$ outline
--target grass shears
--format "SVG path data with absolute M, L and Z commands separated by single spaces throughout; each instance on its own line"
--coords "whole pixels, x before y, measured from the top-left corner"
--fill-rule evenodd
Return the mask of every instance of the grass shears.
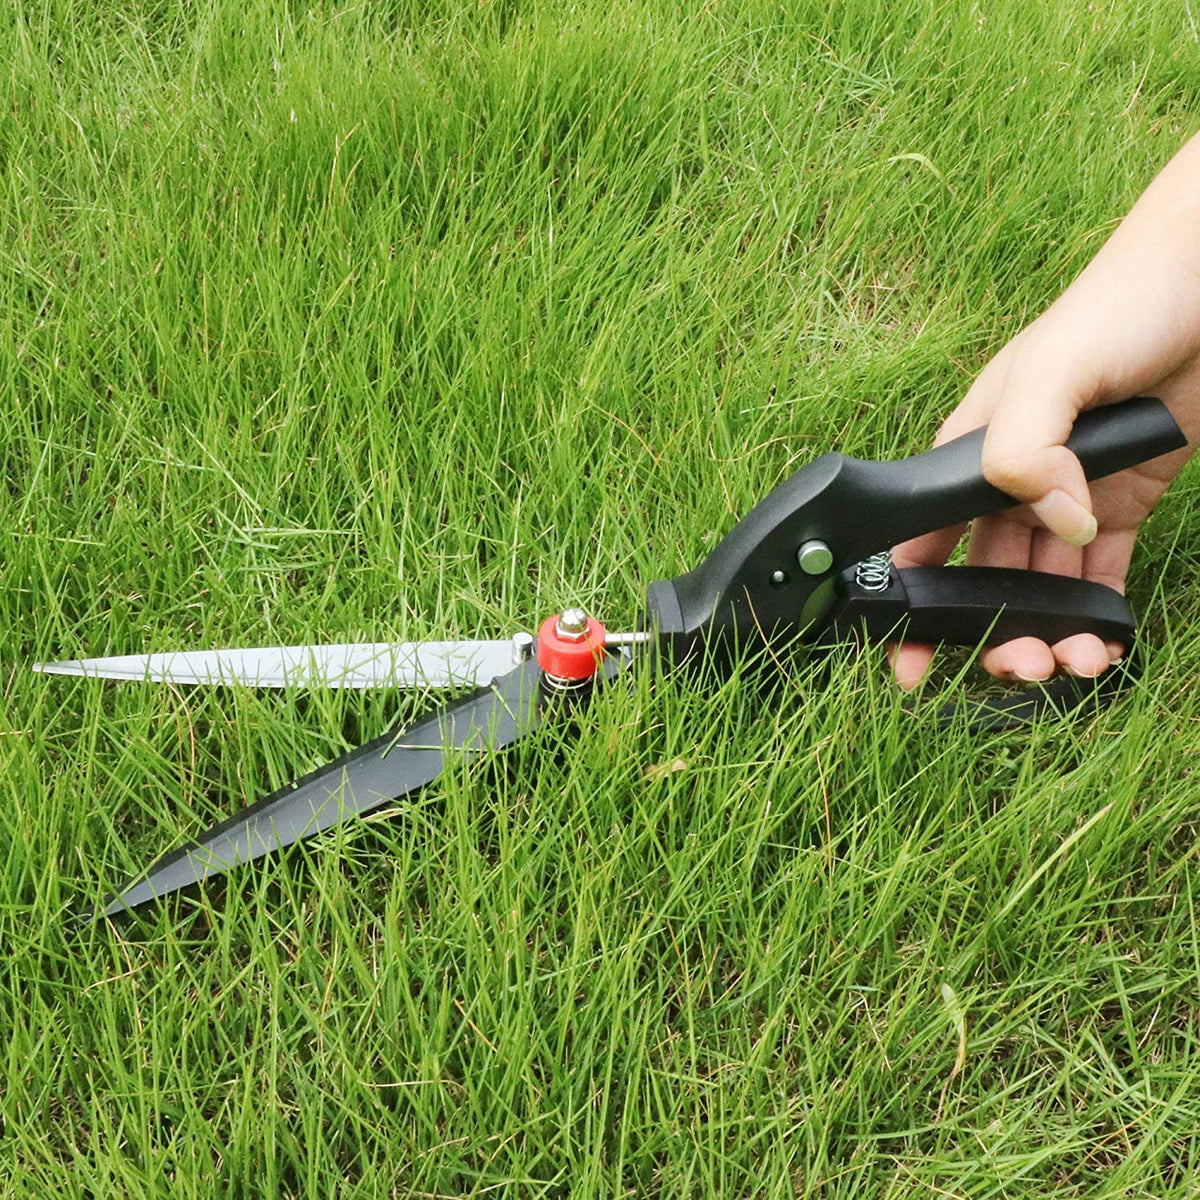
M 451 756 L 499 751 L 588 699 L 649 655 L 675 665 L 696 661 L 720 664 L 761 647 L 800 643 L 822 646 L 851 637 L 980 646 L 1029 635 L 1052 641 L 1083 631 L 1132 647 L 1137 629 L 1125 597 L 1098 583 L 1021 570 L 956 566 L 896 570 L 887 548 L 915 536 L 999 511 L 1016 503 L 987 482 L 980 469 L 982 429 L 899 462 L 868 462 L 829 452 L 785 479 L 729 531 L 705 560 L 682 576 L 649 584 L 643 615 L 631 633 L 615 634 L 577 608 L 546 618 L 536 632 L 494 641 L 275 647 L 126 656 L 37 664 L 44 672 L 194 685 L 473 688 L 471 692 L 409 726 L 388 732 L 249 806 L 163 858 L 102 902 L 86 920 L 115 915 L 256 859 L 425 787 L 439 776 Z M 1160 400 L 1136 398 L 1081 414 L 1068 443 L 1089 478 L 1100 478 L 1182 447 L 1186 439 Z M 1097 683 L 1064 677 L 1034 692 L 985 700 L 967 718 L 977 728 L 1005 727 L 1112 695 L 1130 671 L 1114 668 Z

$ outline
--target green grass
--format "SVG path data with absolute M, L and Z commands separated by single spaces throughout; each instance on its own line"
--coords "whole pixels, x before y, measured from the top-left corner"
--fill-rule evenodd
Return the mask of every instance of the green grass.
M 1190 6 L 1020 2 L 670 3 L 304 5 L 42 2 L 0 15 L 0 740 L 0 1194 L 25 1197 L 275 1195 L 1184 1196 L 1200 1187 L 1200 934 L 1196 874 L 1200 708 L 1194 476 L 1183 477 L 1144 531 L 1131 580 L 1152 659 L 1145 682 L 1107 714 L 984 739 L 942 732 L 904 709 L 875 653 L 713 684 L 646 678 L 602 698 L 568 752 L 539 735 L 491 770 L 461 766 L 421 798 L 130 921 L 69 935 L 63 918 L 184 838 L 408 712 L 402 698 L 109 686 L 30 674 L 35 659 L 177 647 L 320 640 L 497 636 L 578 601 L 618 628 L 633 624 L 647 583 L 690 567 L 776 481 L 824 449 L 884 458 L 922 448 L 985 359 L 1057 294 L 1196 123 L 1200 38 Z

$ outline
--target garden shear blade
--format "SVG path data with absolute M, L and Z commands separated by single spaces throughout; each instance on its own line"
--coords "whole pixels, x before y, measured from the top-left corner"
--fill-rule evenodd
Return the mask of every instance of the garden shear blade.
M 426 718 L 410 729 L 375 740 L 219 825 L 194 844 L 168 856 L 95 910 L 94 917 L 114 914 L 229 869 L 425 786 L 443 770 L 447 753 L 485 753 L 506 747 L 567 706 L 648 653 L 676 666 L 699 660 L 719 667 L 759 646 L 799 642 L 820 646 L 848 638 L 984 645 L 1030 635 L 1051 641 L 1085 631 L 1127 646 L 1127 663 L 1134 661 L 1135 620 L 1123 596 L 1099 584 L 1035 572 L 976 567 L 894 569 L 885 551 L 895 544 L 1013 506 L 1017 502 L 985 481 L 980 467 L 984 428 L 914 457 L 894 462 L 866 462 L 834 453 L 823 455 L 781 483 L 728 533 L 704 562 L 684 575 L 650 584 L 640 631 L 615 636 L 577 609 L 544 620 L 535 637 L 520 634 L 510 642 L 381 646 L 220 651 L 213 662 L 189 654 L 40 664 L 38 669 L 108 677 L 250 684 L 316 682 L 345 687 L 351 675 L 386 685 L 478 682 L 508 655 L 529 659 L 502 672 L 474 696 Z M 1091 480 L 1185 447 L 1187 441 L 1160 400 L 1136 398 L 1081 414 L 1067 443 Z M 1128 668 L 1109 671 L 1098 684 L 1064 678 L 1031 694 L 988 701 L 965 714 L 971 729 L 1000 728 L 1109 697 L 1131 674 Z
M 303 778 L 263 798 L 202 834 L 197 840 L 159 859 L 147 872 L 104 900 L 86 921 L 116 915 L 283 848 L 420 790 L 443 773 L 449 755 L 482 755 L 501 749 L 539 728 L 557 695 L 543 687 L 541 668 L 532 659 L 508 671 L 468 697 L 409 726 L 374 739 Z M 602 677 L 613 677 L 629 659 L 619 654 L 603 664 Z
M 259 688 L 316 687 L 365 689 L 378 687 L 431 688 L 481 686 L 513 666 L 514 643 L 519 649 L 520 637 L 516 640 L 409 643 L 365 643 L 177 651 L 33 664 L 35 672 L 136 681 L 164 682 L 177 684 L 236 685 Z

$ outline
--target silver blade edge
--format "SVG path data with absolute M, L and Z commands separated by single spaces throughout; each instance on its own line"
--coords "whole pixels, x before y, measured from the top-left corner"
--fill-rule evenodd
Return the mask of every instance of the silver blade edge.
M 185 651 L 35 663 L 31 669 L 44 673 L 130 681 L 241 686 L 263 688 L 300 687 L 356 688 L 386 687 L 405 688 L 467 687 L 484 685 L 513 667 L 513 641 L 473 641 L 388 643 L 361 643 Z

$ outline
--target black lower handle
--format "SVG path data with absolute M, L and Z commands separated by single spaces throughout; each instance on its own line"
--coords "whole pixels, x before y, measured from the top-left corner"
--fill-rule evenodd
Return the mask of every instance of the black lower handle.
M 863 632 L 870 642 L 902 638 L 912 642 L 973 646 L 999 644 L 1021 637 L 1036 637 L 1050 644 L 1077 633 L 1092 633 L 1107 641 L 1130 645 L 1135 635 L 1135 620 L 1126 599 L 1111 588 L 1084 580 L 1028 570 L 980 567 L 929 567 L 900 570 L 882 568 L 869 561 L 843 573 L 841 598 L 835 608 L 831 625 L 834 638 Z
M 1002 731 L 1025 725 L 1046 715 L 1060 716 L 1073 711 L 1097 711 L 1138 675 L 1135 618 L 1125 598 L 1112 589 L 1092 582 L 1033 571 L 978 567 L 935 567 L 894 570 L 883 556 L 858 565 L 841 576 L 842 591 L 827 636 L 832 641 L 854 636 L 877 642 L 902 639 L 912 642 L 974 646 L 998 644 L 1030 635 L 1052 643 L 1077 633 L 1091 633 L 1126 647 L 1125 663 L 1090 681 L 1061 676 L 1033 689 L 944 705 L 937 716 L 940 726 L 964 724 L 971 733 Z

